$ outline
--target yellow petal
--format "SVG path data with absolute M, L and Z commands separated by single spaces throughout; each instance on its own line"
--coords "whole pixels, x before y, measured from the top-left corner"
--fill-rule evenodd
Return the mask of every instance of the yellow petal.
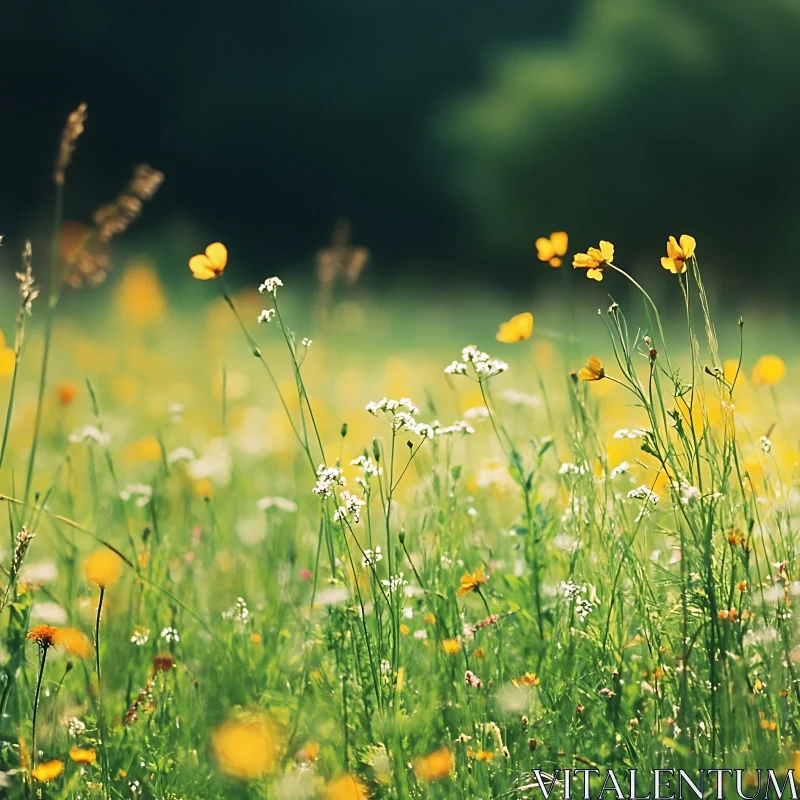
M 10 375 L 14 372 L 15 360 L 15 353 L 13 349 L 8 347 L 2 347 L 0 350 L 0 376 L 6 376 Z
M 684 258 L 688 259 L 694 254 L 696 246 L 696 240 L 690 235 L 683 234 L 680 238 L 680 245 Z
M 550 241 L 555 255 L 561 256 L 565 255 L 568 247 L 568 236 L 566 232 L 561 231 L 551 233 Z
M 661 264 L 664 269 L 668 270 L 673 273 L 675 273 L 678 271 L 678 267 L 676 266 L 676 262 L 673 258 L 667 257 L 661 257 Z
M 513 343 L 527 339 L 531 336 L 533 325 L 533 316 L 529 312 L 525 312 L 512 317 L 509 321 L 502 323 L 496 336 L 497 340 L 504 343 Z
M 218 275 L 220 273 L 226 268 L 228 256 L 227 248 L 220 242 L 215 242 L 207 246 L 205 252 Z
M 678 259 L 682 257 L 682 253 L 674 236 L 670 236 L 667 242 L 666 248 L 667 250 L 667 254 L 670 259 Z
M 538 258 L 543 261 L 549 261 L 555 254 L 551 241 L 551 240 L 545 237 L 541 237 L 536 240 L 535 245 L 536 245 Z
M 603 270 L 595 268 L 592 268 L 587 271 L 587 278 L 597 281 L 603 281 Z
M 759 359 L 754 368 L 752 376 L 752 383 L 757 386 L 773 385 L 778 383 L 785 377 L 786 371 L 786 367 L 784 362 L 780 357 L 772 355 L 764 355 Z
M 597 265 L 595 260 L 587 253 L 578 253 L 574 255 L 573 263 L 573 267 L 578 268 L 589 268 Z
M 549 262 L 550 266 L 556 268 L 560 267 L 562 264 L 562 259 L 558 257 L 554 257 L 549 260 Z
M 605 261 L 609 262 L 613 260 L 614 254 L 614 246 L 609 242 L 601 239 L 600 244 L 600 249 L 603 257 Z
M 216 277 L 218 275 L 214 270 L 211 260 L 205 254 L 199 254 L 192 257 L 189 261 L 189 267 L 196 279 L 203 280 L 208 280 Z

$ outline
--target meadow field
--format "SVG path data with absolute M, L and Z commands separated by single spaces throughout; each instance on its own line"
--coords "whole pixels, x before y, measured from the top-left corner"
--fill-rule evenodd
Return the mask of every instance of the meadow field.
M 797 559 L 798 363 L 789 323 L 712 308 L 701 279 L 702 245 L 685 236 L 653 243 L 652 265 L 627 271 L 623 243 L 568 243 L 566 235 L 532 232 L 531 270 L 548 270 L 548 301 L 514 304 L 502 297 L 436 295 L 421 287 L 387 297 L 340 285 L 321 310 L 312 284 L 265 267 L 263 284 L 238 289 L 236 253 L 204 240 L 177 265 L 143 254 L 109 271 L 98 246 L 128 224 L 125 197 L 144 201 L 155 174 L 138 171 L 120 199 L 81 231 L 65 230 L 57 201 L 55 255 L 0 250 L 4 277 L 0 393 L 7 409 L 0 459 L 0 491 L 8 522 L 0 597 L 0 792 L 3 797 L 329 800 L 561 796 L 548 779 L 560 769 L 589 770 L 596 797 L 606 770 L 731 767 L 744 769 L 742 789 L 752 796 L 765 790 L 759 770 L 792 768 L 798 743 Z M 158 273 L 183 274 L 186 290 L 167 292 Z M 650 296 L 671 297 L 667 319 Z M 56 195 L 63 200 L 64 172 L 56 171 Z

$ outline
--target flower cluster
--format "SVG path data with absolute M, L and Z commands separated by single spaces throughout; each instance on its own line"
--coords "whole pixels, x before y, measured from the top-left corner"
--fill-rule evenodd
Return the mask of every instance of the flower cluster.
M 245 600 L 240 595 L 236 600 L 232 608 L 222 613 L 222 618 L 225 620 L 231 620 L 243 624 L 247 624 L 250 620 L 250 613 Z
M 110 435 L 93 426 L 87 425 L 72 432 L 69 436 L 70 443 L 94 443 L 103 446 L 107 446 L 110 441 Z
M 659 501 L 659 498 L 657 494 L 644 484 L 628 492 L 627 497 L 630 499 L 640 499 L 645 500 L 655 506 Z
M 341 468 L 337 467 L 327 467 L 321 464 L 316 471 L 317 479 L 316 484 L 312 490 L 315 494 L 326 497 L 334 497 L 334 487 L 346 485 L 346 479 Z
M 623 428 L 618 430 L 613 434 L 613 438 L 618 439 L 633 439 L 642 438 L 647 435 L 647 431 L 636 428 L 629 429 Z
M 259 292 L 263 294 L 266 293 L 276 297 L 278 287 L 282 287 L 284 285 L 280 278 L 276 277 L 272 277 L 265 280 L 259 287 Z
M 374 550 L 370 549 L 365 549 L 362 564 L 365 568 L 375 565 L 383 559 L 380 545 L 377 545 Z
M 468 375 L 468 366 L 471 366 L 478 381 L 489 379 L 508 370 L 508 364 L 498 359 L 494 359 L 473 345 L 469 345 L 462 349 L 461 361 L 454 361 L 444 369 L 445 373 L 453 375 Z
M 404 397 L 399 400 L 395 400 L 384 397 L 380 400 L 368 402 L 364 409 L 376 417 L 382 412 L 391 416 L 391 424 L 393 431 L 398 432 L 402 430 L 419 435 L 425 438 L 434 439 L 435 429 L 429 424 L 418 422 L 415 417 L 419 410 L 408 397 Z
M 443 426 L 436 420 L 430 424 L 436 436 L 448 436 L 460 434 L 464 436 L 474 434 L 475 430 L 469 423 L 464 420 L 458 420 L 448 426 Z
M 350 520 L 355 523 L 360 522 L 360 510 L 366 503 L 366 501 L 352 494 L 348 491 L 343 491 L 338 495 L 342 504 L 336 510 L 333 516 L 333 521 L 336 522 Z
M 586 619 L 593 609 L 593 604 L 583 596 L 587 591 L 587 585 L 577 585 L 571 580 L 568 582 L 562 582 L 559 587 L 563 592 L 566 599 L 574 601 L 575 605 L 575 611 L 582 622 Z
M 466 670 L 465 675 L 465 683 L 468 688 L 478 689 L 482 688 L 482 680 L 470 670 Z
M 130 484 L 120 491 L 120 498 L 124 501 L 128 501 L 135 498 L 135 505 L 140 508 L 146 507 L 152 498 L 153 492 L 152 486 L 144 484 Z
M 263 309 L 260 313 L 257 320 L 258 323 L 269 323 L 274 317 L 276 313 L 275 309 Z
M 371 478 L 381 476 L 383 471 L 368 455 L 362 455 L 351 461 L 351 465 L 356 466 L 361 468 L 363 472 L 363 477 L 359 476 L 354 479 L 356 483 L 366 489 Z

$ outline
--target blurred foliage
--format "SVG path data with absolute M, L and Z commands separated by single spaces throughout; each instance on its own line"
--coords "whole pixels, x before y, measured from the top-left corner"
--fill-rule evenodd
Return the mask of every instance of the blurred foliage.
M 797 187 L 800 158 L 796 140 L 800 101 L 792 82 L 800 67 L 800 5 L 790 0 L 703 0 L 586 0 L 570 38 L 555 46 L 516 49 L 496 57 L 484 86 L 451 106 L 443 115 L 440 132 L 451 157 L 453 187 L 472 211 L 479 244 L 498 254 L 526 257 L 536 236 L 567 227 L 577 250 L 601 237 L 629 241 L 619 256 L 621 264 L 660 255 L 664 230 L 697 235 L 707 259 L 733 288 L 732 275 L 749 284 L 753 269 L 759 269 L 759 285 L 799 282 L 792 269 L 770 267 L 790 263 L 800 208 Z

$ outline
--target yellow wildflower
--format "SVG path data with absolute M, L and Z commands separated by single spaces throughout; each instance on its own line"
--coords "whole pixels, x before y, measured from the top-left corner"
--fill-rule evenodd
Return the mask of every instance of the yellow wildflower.
M 455 655 L 459 653 L 460 649 L 460 645 L 458 641 L 454 639 L 449 639 L 442 642 L 442 650 L 449 655 Z
M 94 764 L 96 760 L 96 751 L 93 749 L 83 749 L 76 747 L 72 747 L 69 753 L 71 760 L 76 763 L 85 764 Z
M 549 263 L 554 268 L 560 267 L 562 263 L 562 258 L 566 253 L 568 245 L 568 236 L 565 231 L 551 233 L 550 237 L 541 237 L 537 239 L 535 243 L 539 260 Z
M 454 760 L 450 751 L 447 747 L 443 747 L 425 756 L 418 759 L 414 762 L 414 771 L 417 778 L 426 781 L 434 781 L 447 777 L 454 767 Z
M 108 588 L 116 584 L 122 576 L 123 563 L 119 556 L 109 550 L 105 549 L 91 554 L 86 560 L 84 566 L 84 573 L 87 580 L 103 589 Z
M 56 760 L 51 761 L 40 764 L 32 770 L 31 775 L 36 781 L 44 783 L 52 781 L 61 775 L 63 771 L 63 762 Z
M 602 363 L 597 356 L 590 356 L 585 366 L 578 371 L 578 376 L 581 380 L 588 381 L 597 381 L 605 378 L 605 371 Z
M 369 796 L 367 788 L 357 779 L 348 775 L 346 775 L 328 784 L 325 790 L 325 800 L 367 800 Z
M 212 747 L 220 770 L 230 776 L 247 780 L 257 779 L 271 772 L 275 763 L 275 739 L 270 722 L 263 714 L 243 719 L 230 719 L 218 727 L 212 734 Z
M 34 642 L 45 650 L 55 645 L 59 633 L 59 629 L 53 626 L 41 624 L 33 627 L 28 631 L 26 637 L 28 641 Z
M 90 657 L 92 653 L 92 647 L 89 638 L 82 632 L 75 628 L 68 627 L 59 629 L 56 634 L 55 639 L 55 643 L 59 646 L 63 646 L 66 651 L 71 654 L 85 659 Z
M 226 247 L 220 242 L 215 242 L 207 246 L 204 254 L 198 254 L 192 257 L 189 261 L 189 266 L 195 278 L 201 280 L 206 280 L 213 279 L 222 274 L 227 264 L 228 252 Z
M 780 357 L 773 355 L 764 355 L 758 361 L 753 369 L 752 378 L 752 383 L 757 386 L 767 386 L 777 384 L 785 377 L 786 371 L 786 367 L 784 362 Z
M 688 235 L 684 234 L 680 236 L 680 242 L 676 241 L 675 236 L 670 236 L 667 242 L 667 256 L 661 259 L 662 267 L 668 270 L 674 274 L 684 273 L 686 270 L 686 262 L 693 256 L 696 246 L 696 242 L 694 238 Z
M 533 327 L 533 316 L 528 311 L 514 316 L 506 322 L 501 323 L 496 337 L 497 341 L 504 343 L 515 343 L 527 339 L 531 336 Z
M 575 254 L 573 262 L 573 267 L 587 269 L 587 277 L 594 280 L 599 281 L 603 279 L 603 267 L 608 263 L 612 261 L 614 254 L 614 246 L 609 242 L 604 240 L 599 242 L 599 248 L 590 247 L 586 253 L 579 253 Z
M 465 572 L 460 579 L 460 587 L 457 592 L 457 596 L 462 596 L 467 594 L 472 591 L 478 591 L 481 585 L 487 583 L 489 579 L 485 574 L 484 566 L 480 565 L 473 573 Z

